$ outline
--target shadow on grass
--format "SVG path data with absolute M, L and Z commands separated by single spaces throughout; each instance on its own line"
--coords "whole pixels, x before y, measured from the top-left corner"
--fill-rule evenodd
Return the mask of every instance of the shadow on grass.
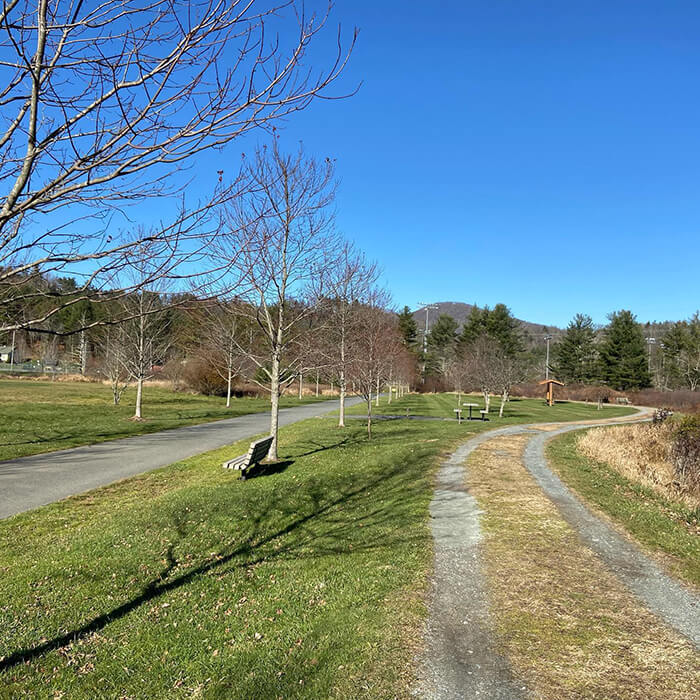
M 261 463 L 252 468 L 247 470 L 246 475 L 246 479 L 249 480 L 255 478 L 277 474 L 284 472 L 288 467 L 294 464 L 294 460 L 281 460 L 283 461 Z
M 328 501 L 321 484 L 307 484 L 305 496 L 312 502 L 305 505 L 306 514 L 299 514 L 300 504 L 290 500 L 285 491 L 265 502 L 265 509 L 249 513 L 246 520 L 237 522 L 237 526 L 246 523 L 247 532 L 239 532 L 238 543 L 211 555 L 207 561 L 167 581 L 179 564 L 174 555 L 176 544 L 170 544 L 165 556 L 165 564 L 160 573 L 145 585 L 139 595 L 67 632 L 32 646 L 12 652 L 0 660 L 0 672 L 35 660 L 50 652 L 66 647 L 103 629 L 111 623 L 121 619 L 162 595 L 176 590 L 211 572 L 219 571 L 230 564 L 242 568 L 292 557 L 316 558 L 341 554 L 354 556 L 364 551 L 422 539 L 401 525 L 403 509 L 410 508 L 406 494 L 406 472 L 400 464 L 372 478 L 362 480 L 361 484 L 341 491 L 337 497 Z M 355 541 L 348 547 L 348 504 L 366 498 L 369 491 L 380 486 L 384 489 L 382 503 L 360 516 L 352 518 L 352 528 L 362 527 L 362 543 Z M 190 514 L 184 512 L 171 515 L 173 528 L 182 543 L 189 533 L 184 524 Z M 266 526 L 273 517 L 279 520 L 280 512 L 283 518 L 291 518 L 289 523 L 266 534 Z M 227 500 L 211 511 L 210 515 L 221 515 L 230 505 Z M 298 536 L 289 544 L 280 546 L 279 539 L 293 533 Z M 293 461 L 287 460 L 269 465 L 273 468 L 286 469 Z M 392 534 L 386 535 L 386 526 Z M 306 551 L 311 544 L 314 550 Z

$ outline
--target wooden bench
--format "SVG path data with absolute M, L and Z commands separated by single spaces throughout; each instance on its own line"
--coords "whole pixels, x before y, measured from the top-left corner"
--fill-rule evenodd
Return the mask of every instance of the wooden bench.
M 223 463 L 223 468 L 241 470 L 241 480 L 246 480 L 246 472 L 248 468 L 253 467 L 261 462 L 268 454 L 273 441 L 273 435 L 268 437 L 258 440 L 251 443 L 247 454 L 245 454 Z

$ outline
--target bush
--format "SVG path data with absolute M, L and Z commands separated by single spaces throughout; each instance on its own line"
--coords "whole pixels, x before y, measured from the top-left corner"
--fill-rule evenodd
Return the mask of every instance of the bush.
M 205 358 L 193 358 L 186 363 L 182 378 L 187 387 L 193 391 L 206 395 L 215 396 L 225 396 L 227 388 L 226 382 L 211 364 L 207 362 Z
M 700 494 L 700 415 L 683 417 L 674 431 L 671 448 L 671 455 L 678 483 L 683 488 L 696 495 Z

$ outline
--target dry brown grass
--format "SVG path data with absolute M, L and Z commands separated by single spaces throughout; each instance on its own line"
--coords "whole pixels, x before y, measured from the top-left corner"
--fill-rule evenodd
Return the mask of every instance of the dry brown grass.
M 527 682 L 535 697 L 553 700 L 579 700 L 583 698 L 682 700 L 693 696 L 700 682 L 698 656 L 691 644 L 656 618 L 609 572 L 595 554 L 583 544 L 522 465 L 521 456 L 528 436 L 492 439 L 474 452 L 469 461 L 469 488 L 484 509 L 483 524 L 485 530 L 484 559 L 491 605 L 500 646 L 511 662 L 517 676 Z
M 672 422 L 668 421 L 657 425 L 643 424 L 624 426 L 608 427 L 587 431 L 578 438 L 578 449 L 588 458 L 608 464 L 619 473 L 631 480 L 650 487 L 668 499 L 679 501 L 692 508 L 700 507 L 700 493 L 692 490 L 685 484 L 679 482 L 670 456 L 673 427 Z

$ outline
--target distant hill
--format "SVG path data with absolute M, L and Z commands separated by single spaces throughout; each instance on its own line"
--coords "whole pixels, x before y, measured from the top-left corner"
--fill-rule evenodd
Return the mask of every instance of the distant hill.
M 429 330 L 437 318 L 441 314 L 447 314 L 453 318 L 462 326 L 471 313 L 474 305 L 458 302 L 437 302 L 433 305 L 439 308 L 429 310 Z M 547 326 L 518 319 L 522 327 L 524 332 L 534 337 L 543 335 L 547 333 L 557 333 L 562 330 L 554 326 Z M 425 306 L 413 311 L 413 316 L 416 321 L 420 334 L 425 327 Z

